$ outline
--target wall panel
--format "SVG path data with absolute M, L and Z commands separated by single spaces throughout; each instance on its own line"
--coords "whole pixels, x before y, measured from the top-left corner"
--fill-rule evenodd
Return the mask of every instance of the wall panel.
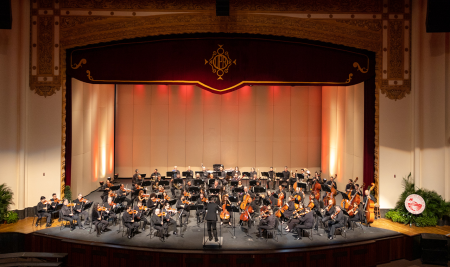
M 118 125 L 125 125 L 132 130 L 117 129 L 120 138 L 116 138 L 116 152 L 123 148 L 124 144 L 132 144 L 129 149 L 132 156 L 126 158 L 116 155 L 116 170 L 122 170 L 121 177 L 131 177 L 134 169 L 139 168 L 141 172 L 149 173 L 156 167 L 162 173 L 176 165 L 182 170 L 188 166 L 195 170 L 200 170 L 202 162 L 208 169 L 217 163 L 223 163 L 227 169 L 238 166 L 244 171 L 248 171 L 252 166 L 266 172 L 270 166 L 278 167 L 279 172 L 285 166 L 298 169 L 306 167 L 314 171 L 320 169 L 321 105 L 322 98 L 321 87 L 259 86 L 248 86 L 224 95 L 217 95 L 194 86 L 136 85 L 119 85 L 117 95 L 118 110 L 116 115 Z M 120 92 L 122 88 L 127 92 Z M 128 110 L 129 105 L 132 109 Z

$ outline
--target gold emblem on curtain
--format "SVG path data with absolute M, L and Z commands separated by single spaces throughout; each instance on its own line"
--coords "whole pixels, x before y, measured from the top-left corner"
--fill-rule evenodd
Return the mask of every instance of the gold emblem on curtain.
M 212 56 L 209 61 L 205 59 L 205 65 L 209 63 L 209 64 L 212 68 L 212 72 L 217 74 L 218 76 L 218 80 L 223 80 L 222 77 L 225 73 L 228 73 L 228 70 L 231 65 L 234 64 L 236 65 L 236 60 L 233 61 L 229 56 L 228 52 L 223 49 L 222 46 L 224 45 L 219 45 L 219 48 L 215 51 L 213 52 Z

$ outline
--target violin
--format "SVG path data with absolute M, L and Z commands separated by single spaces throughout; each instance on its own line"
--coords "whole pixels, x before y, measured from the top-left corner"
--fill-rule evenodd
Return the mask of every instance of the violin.
M 356 207 L 352 208 L 348 211 L 348 215 L 351 217 L 353 217 L 355 214 L 357 210 L 357 207 L 355 208 Z
M 310 204 L 309 202 L 308 207 L 312 210 L 314 207 L 315 206 L 313 201 L 311 201 L 315 198 L 314 195 L 311 194 L 310 197 Z
M 209 200 L 205 197 L 200 200 L 203 202 L 207 202 Z
M 147 211 L 148 208 L 145 206 L 141 206 L 140 205 L 139 210 L 142 210 Z
M 67 207 L 73 207 L 77 204 L 73 203 L 69 203 L 68 202 Z
M 188 198 L 192 197 L 191 196 L 191 194 L 187 192 L 184 192 L 184 196 Z
M 170 197 L 167 195 L 166 196 L 165 194 L 164 199 L 168 201 L 170 200 Z
M 341 212 L 338 210 L 332 215 L 331 214 L 331 219 L 334 220 L 335 220 L 336 216 Z
M 189 205 L 193 204 L 189 201 L 185 200 L 181 202 L 184 204 Z
M 133 214 L 137 214 L 137 210 L 130 210 L 132 211 L 128 211 L 128 214 L 132 215 Z
M 144 194 L 140 197 L 146 198 L 150 197 L 150 194 Z
M 109 210 L 105 207 L 99 207 L 98 206 L 97 211 L 106 211 Z
M 117 197 L 117 194 L 112 192 L 108 195 L 111 197 Z
M 79 201 L 83 203 L 86 203 L 90 201 L 84 198 L 81 198 Z
M 162 212 L 157 215 L 157 216 L 162 217 L 160 216 L 165 216 L 168 214 L 166 212 Z
M 173 208 L 169 208 L 165 210 L 168 212 L 177 213 L 177 210 Z

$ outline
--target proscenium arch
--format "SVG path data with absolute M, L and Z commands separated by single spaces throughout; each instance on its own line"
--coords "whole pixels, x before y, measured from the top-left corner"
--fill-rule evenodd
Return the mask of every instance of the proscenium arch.
M 66 63 L 66 51 L 71 48 L 141 37 L 158 36 L 173 34 L 212 33 L 258 34 L 263 35 L 304 39 L 345 46 L 375 52 L 375 87 L 373 91 L 374 105 L 374 139 L 374 154 L 374 183 L 378 185 L 378 94 L 381 83 L 381 51 L 382 32 L 368 28 L 341 23 L 337 20 L 301 20 L 293 18 L 256 14 L 239 14 L 226 17 L 217 17 L 213 14 L 195 13 L 183 13 L 181 14 L 126 18 L 122 17 L 115 17 L 83 24 L 73 27 L 61 30 L 60 34 L 61 42 L 61 61 Z M 66 118 L 66 110 L 71 108 L 71 103 L 66 101 L 66 87 L 67 83 L 66 70 L 66 64 L 61 64 L 63 77 L 62 82 L 63 95 L 62 93 L 62 117 L 61 188 L 64 189 L 66 165 L 66 154 L 71 154 L 71 147 L 66 147 L 66 141 L 69 145 L 72 140 L 66 140 L 66 131 L 71 131 L 71 118 Z

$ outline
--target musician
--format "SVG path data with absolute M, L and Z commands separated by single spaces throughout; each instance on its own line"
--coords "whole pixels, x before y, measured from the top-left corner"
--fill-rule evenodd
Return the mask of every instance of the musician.
M 201 177 L 204 182 L 208 182 L 207 181 L 209 174 L 206 170 L 206 167 L 204 166 L 202 166 L 202 175 Z
M 98 211 L 99 205 L 97 202 L 95 202 L 92 209 L 92 215 L 91 213 L 92 219 L 92 223 L 95 227 L 97 232 L 97 238 L 105 230 L 108 224 L 108 222 L 102 218 L 104 217 L 102 216 L 105 211 Z
M 155 193 L 151 193 L 149 199 L 147 201 L 147 207 L 150 209 L 154 209 L 158 203 L 156 198 L 156 194 Z
M 220 206 L 222 207 L 222 211 L 224 211 L 223 209 L 223 205 L 225 205 L 225 207 L 231 206 L 229 205 L 231 204 L 228 199 L 228 194 L 224 194 L 222 198 L 221 204 Z M 221 219 L 221 224 L 225 223 L 226 224 L 228 223 L 231 227 L 231 221 L 230 223 L 231 215 L 230 213 L 230 218 L 226 219 L 219 218 Z
M 180 185 L 175 185 L 173 182 L 174 179 L 181 179 L 179 171 L 177 169 L 178 173 L 177 172 L 175 178 L 171 179 L 172 184 L 171 191 L 172 195 L 175 199 L 176 196 L 178 198 L 181 194 L 180 190 L 176 187 L 179 187 L 181 190 L 181 185 L 179 186 Z
M 187 173 L 186 179 L 188 179 L 188 181 L 192 180 L 194 177 L 194 173 L 191 169 L 191 166 L 188 166 L 188 169 L 184 172 Z
M 136 184 L 137 183 L 139 174 L 138 169 L 136 169 L 135 172 L 132 177 L 132 184 Z
M 369 190 L 365 190 L 365 194 L 363 200 L 364 205 L 366 205 L 367 201 L 367 199 L 369 199 L 375 202 L 376 199 L 375 198 L 371 193 L 369 196 Z M 364 208 L 365 210 L 365 207 Z
M 162 238 L 167 235 L 168 231 L 168 225 L 167 223 L 163 223 L 164 218 L 165 217 L 161 215 L 160 209 L 156 209 L 154 214 L 152 215 L 151 220 L 155 229 L 161 232 L 163 236 L 160 237 Z
M 88 200 L 84 200 L 82 195 L 83 194 L 79 193 L 77 199 L 73 201 L 76 204 L 74 208 L 74 211 L 77 216 L 79 219 L 77 220 L 79 225 L 81 225 L 81 221 L 83 216 L 85 221 L 83 226 L 87 226 L 89 217 L 88 210 L 84 210 L 84 205 L 90 202 Z M 85 228 L 81 226 L 80 229 L 85 229 Z
M 314 219 L 313 212 L 310 211 L 309 207 L 306 207 L 305 210 L 306 214 L 302 216 L 299 218 L 299 222 L 295 227 L 294 229 L 297 231 L 298 237 L 297 236 L 296 240 L 301 240 L 302 238 L 302 229 L 308 229 L 312 228 L 314 223 Z
M 354 186 L 356 187 L 352 190 L 351 197 L 352 197 L 357 194 L 361 196 L 362 196 L 362 193 L 360 189 L 359 184 L 355 184 Z
M 195 203 L 196 206 L 202 205 L 206 205 L 207 200 L 203 193 L 200 193 L 199 198 L 198 197 Z M 197 223 L 201 223 L 203 222 L 204 214 L 204 209 L 197 209 L 196 212 Z
M 114 222 L 117 218 L 116 210 L 117 206 L 117 204 L 113 202 L 113 197 L 108 197 L 107 202 L 104 206 L 110 211 L 107 213 L 108 217 L 114 220 Z
M 283 176 L 282 180 L 280 181 L 283 185 L 284 183 L 286 187 L 290 176 L 290 171 L 289 173 L 288 168 L 286 165 L 284 168 L 284 171 L 282 172 Z
M 299 174 L 298 175 L 298 179 L 301 181 L 303 181 L 304 177 L 305 179 L 305 174 L 304 169 L 301 169 L 301 173 Z
M 253 180 L 254 181 L 258 180 L 257 175 L 255 172 L 252 176 L 251 174 L 249 180 Z
M 184 189 L 186 192 L 190 192 L 190 190 L 192 186 L 192 182 L 190 181 L 188 181 L 185 185 Z
M 48 210 L 50 206 L 50 202 L 46 200 L 45 196 L 41 196 L 40 201 L 37 205 L 37 216 L 38 218 L 35 225 L 36 227 L 38 226 L 38 222 L 42 217 L 46 217 L 47 218 L 46 220 L 47 222 L 46 227 L 50 227 L 52 223 L 51 219 L 51 215 L 48 211 Z
M 354 188 L 353 187 L 353 180 L 351 179 L 349 179 L 349 181 L 347 185 L 346 186 L 346 191 L 347 193 L 351 192 Z
M 235 173 L 233 176 L 232 181 L 240 181 L 241 179 L 238 174 L 239 173 Z
M 218 204 L 220 204 L 220 196 L 221 192 L 219 190 L 219 193 L 213 194 L 210 190 L 209 194 L 210 196 L 214 196 L 214 201 Z M 222 189 L 217 180 L 214 183 L 209 189 L 217 189 L 221 190 Z
M 152 180 L 156 180 L 157 178 L 161 176 L 159 172 L 158 173 L 158 169 L 155 169 L 154 171 L 150 176 Z
M 297 198 L 298 196 L 301 197 L 301 201 L 300 201 L 303 205 L 303 203 L 305 199 L 305 195 L 303 191 L 302 189 L 301 191 L 301 187 L 297 187 L 294 193 L 293 192 L 293 197 Z
M 161 197 L 160 205 L 163 206 L 165 206 L 168 201 L 170 201 L 170 197 L 168 195 L 165 191 L 163 191 Z
M 185 196 L 181 196 L 181 198 L 177 200 L 176 207 L 178 211 L 179 212 L 181 213 L 180 220 L 180 224 L 183 224 L 183 217 L 185 217 L 184 224 L 187 225 L 189 216 L 190 214 L 190 206 L 189 208 L 190 203 L 191 202 L 187 201 Z
M 139 227 L 139 223 L 135 222 L 134 217 L 134 210 L 132 210 L 131 206 L 128 206 L 127 211 L 123 213 L 122 218 L 123 218 L 124 226 L 128 228 L 129 230 L 128 238 L 130 239 L 134 236 L 135 232 L 137 232 Z
M 294 231 L 295 226 L 300 222 L 300 218 L 299 218 L 298 214 L 304 211 L 303 205 L 301 203 L 298 210 L 294 211 L 293 216 L 287 221 L 287 225 L 285 229 L 287 232 L 292 231 Z
M 180 172 L 177 168 L 177 166 L 174 166 L 174 169 L 172 171 L 172 178 L 171 176 L 172 180 L 171 181 L 177 177 L 178 174 L 179 176 Z
M 348 228 L 351 228 L 351 223 L 352 221 L 357 222 L 359 222 L 363 220 L 364 219 L 361 215 L 363 214 L 363 212 L 359 210 L 358 204 L 355 202 L 354 204 L 353 202 L 353 207 L 348 209 L 350 210 L 348 211 L 353 210 L 353 216 L 349 216 L 348 220 L 347 221 Z
M 271 188 L 270 187 L 269 183 L 272 181 L 272 190 L 275 190 L 276 181 L 275 176 L 275 174 L 273 170 L 273 167 L 270 167 L 270 169 L 268 173 L 269 177 L 268 176 L 267 188 Z
M 289 219 L 292 215 L 295 210 L 295 206 L 294 197 L 291 195 L 289 198 L 288 204 L 288 208 L 285 212 L 284 210 L 283 216 L 287 219 Z
M 140 186 L 141 186 L 144 180 L 140 174 L 137 176 L 137 179 L 135 183 L 136 184 Z
M 269 213 L 269 216 L 260 220 L 258 227 L 259 236 L 257 236 L 257 239 L 262 238 L 263 234 L 263 231 L 273 229 L 275 226 L 275 221 L 276 219 L 271 209 L 270 208 L 267 212 Z
M 200 173 L 196 173 L 195 179 L 197 180 L 201 180 L 201 178 Z
M 142 221 L 143 222 L 142 231 L 144 232 L 146 227 L 148 223 L 148 221 L 145 217 L 145 206 L 142 205 L 142 203 L 138 202 L 136 206 L 134 208 L 137 212 L 135 215 L 135 221 L 138 223 Z
M 125 196 L 125 197 L 129 194 L 131 190 L 129 190 L 125 189 L 123 184 L 121 184 L 120 189 L 116 191 L 118 196 L 120 197 L 121 196 Z M 124 200 L 125 202 L 126 200 L 128 208 L 130 205 L 131 207 L 132 202 L 130 198 L 125 198 Z
M 252 167 L 250 173 L 249 172 L 250 176 L 249 174 L 250 179 L 255 180 L 257 179 L 257 172 L 256 173 L 255 168 Z M 255 176 L 256 178 L 254 178 Z
M 330 189 L 333 188 L 336 190 L 337 190 L 337 186 L 335 181 L 334 183 L 334 178 L 332 175 L 330 178 L 330 180 L 329 180 L 325 183 Z M 327 194 L 328 193 L 324 191 L 324 193 L 323 197 L 325 197 Z
M 279 185 L 279 187 L 277 191 L 276 192 L 277 196 L 278 194 L 278 198 L 280 198 L 281 194 L 284 194 L 285 200 L 286 198 L 286 192 L 285 188 L 281 185 Z
M 167 228 L 167 230 L 170 226 L 175 225 L 175 229 L 173 231 L 173 235 L 177 235 L 176 228 L 177 228 L 176 225 L 177 225 L 175 220 L 171 217 L 170 204 L 168 203 L 167 202 L 164 206 L 163 210 L 162 208 L 163 217 L 163 221 Z
M 204 207 L 204 211 L 206 211 L 206 215 L 205 218 L 207 221 L 207 229 L 209 237 L 209 241 L 212 241 L 214 234 L 215 242 L 219 241 L 217 234 L 216 226 L 217 218 L 217 212 L 218 212 L 222 211 L 218 204 L 212 201 L 208 201 L 206 205 Z M 210 234 L 212 230 L 213 234 Z
M 239 198 L 239 202 L 238 204 L 242 202 L 245 195 L 249 195 L 252 198 L 254 198 L 254 193 L 253 193 L 250 191 L 249 191 L 247 186 L 244 187 L 244 192 L 240 194 Z
M 108 181 L 107 180 L 106 184 L 102 184 L 100 189 L 103 191 L 101 197 L 102 201 L 105 202 L 107 201 L 108 195 L 110 193 L 110 189 L 109 187 L 113 185 Z
M 292 174 L 289 179 L 289 184 L 290 192 L 293 192 L 293 187 L 294 185 L 297 181 L 297 169 L 295 173 L 292 173 Z
M 322 219 L 322 221 L 326 227 L 326 225 L 327 221 L 331 220 L 331 215 L 335 214 L 336 209 L 334 208 L 338 206 L 333 206 L 333 201 L 329 199 L 328 206 L 324 209 L 321 211 L 325 213 Z M 317 229 L 317 223 L 316 225 L 316 231 Z
M 261 204 L 263 197 L 258 193 L 256 194 L 255 192 L 260 192 L 264 191 L 264 187 L 261 186 L 259 181 L 257 181 L 255 186 L 251 189 L 253 189 L 253 193 L 255 193 L 255 195 L 256 201 L 258 205 L 262 205 Z
M 250 197 L 247 202 L 247 206 L 245 207 L 249 206 L 253 209 L 252 210 L 249 215 L 248 225 L 248 229 L 251 229 L 252 223 L 253 222 L 252 215 L 258 208 L 255 203 L 256 202 L 253 202 L 251 197 Z M 243 222 L 241 219 L 238 224 L 242 226 Z
M 143 190 L 139 190 L 138 197 L 137 195 L 138 201 L 138 203 L 145 204 L 148 198 L 144 196 L 144 192 Z
M 232 173 L 233 178 L 235 175 L 236 173 L 239 178 L 241 175 L 241 171 L 240 173 L 239 168 L 237 165 Z
M 52 212 L 55 211 L 56 207 L 59 203 L 60 202 L 57 197 L 56 193 L 54 193 L 53 192 L 52 197 L 50 200 L 51 204 L 50 205 L 50 209 Z
M 271 207 L 273 209 L 274 206 L 277 201 L 275 197 L 272 195 L 274 194 L 270 192 L 272 191 L 267 191 L 267 193 L 264 199 L 270 203 L 271 203 L 269 207 Z
M 220 180 L 222 185 L 225 186 L 229 183 L 228 182 L 226 179 L 226 173 L 223 168 L 224 167 L 220 166 L 219 171 L 220 172 L 219 177 Z
M 73 231 L 75 228 L 73 221 L 76 220 L 78 220 L 78 216 L 77 216 L 73 214 L 73 210 L 67 206 L 68 204 L 68 200 L 66 199 L 64 199 L 63 203 L 63 207 L 61 208 L 62 218 L 63 219 L 69 221 L 70 225 L 70 231 Z M 80 228 L 81 229 L 81 223 L 78 224 Z
M 328 237 L 331 241 L 333 238 L 333 236 L 336 228 L 339 228 L 344 226 L 344 215 L 342 211 L 341 213 L 341 208 L 340 206 L 336 206 L 336 211 L 334 214 L 335 217 L 334 220 L 329 219 L 328 224 L 329 230 L 328 235 Z M 336 214 L 337 212 L 337 216 Z

